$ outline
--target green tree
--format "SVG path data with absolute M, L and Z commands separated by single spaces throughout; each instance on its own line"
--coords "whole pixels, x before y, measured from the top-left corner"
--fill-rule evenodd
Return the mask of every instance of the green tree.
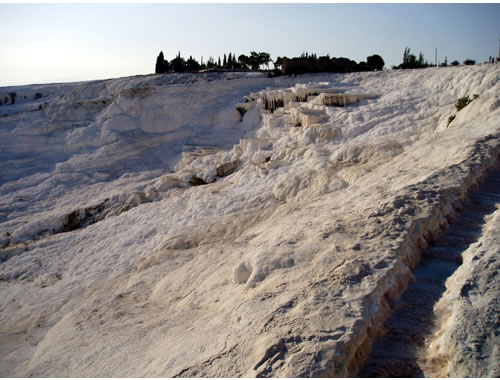
M 248 62 L 252 70 L 258 70 L 260 65 L 259 56 L 260 55 L 256 52 L 252 51 L 253 52 L 250 52 L 249 62 Z
M 186 68 L 185 64 L 185 60 L 181 57 L 180 52 L 180 50 L 178 54 L 170 63 L 170 68 L 175 72 L 184 72 Z
M 407 61 L 408 68 L 415 68 L 417 65 L 417 60 L 415 55 L 411 54 L 408 57 L 408 63 Z
M 247 56 L 243 54 L 242 54 L 238 57 L 238 61 L 241 66 L 241 68 L 246 69 L 248 69 L 248 67 L 250 63 L 250 58 Z
M 273 64 L 274 64 L 274 67 L 278 69 L 282 69 L 281 68 L 283 62 L 283 58 L 281 57 L 277 57 Z
M 215 67 L 216 66 L 215 61 L 213 57 L 209 57 L 209 58 L 206 65 L 207 69 L 211 69 Z
M 376 54 L 373 55 L 368 57 L 367 58 L 366 64 L 369 66 L 371 66 L 377 70 L 382 70 L 385 64 L 385 63 L 381 56 Z
M 167 62 L 164 58 L 163 52 L 161 50 L 157 58 L 155 68 L 155 73 L 160 74 L 166 73 L 168 70 L 168 60 Z
M 408 47 L 406 47 L 404 52 L 403 59 L 403 64 L 407 64 L 409 61 L 410 52 L 410 48 Z
M 420 52 L 419 55 L 418 61 L 417 61 L 419 66 L 423 66 L 424 64 L 424 56 L 422 52 Z
M 269 62 L 271 62 L 270 55 L 269 53 L 262 52 L 258 53 L 254 51 L 250 51 L 249 63 L 253 71 L 254 70 L 259 70 L 259 69 L 261 65 L 265 65 L 268 67 Z
M 261 65 L 265 65 L 269 70 L 269 64 L 271 61 L 270 54 L 265 52 L 260 52 L 259 55 L 259 66 Z
M 186 70 L 191 72 L 196 71 L 198 71 L 200 68 L 200 64 L 194 59 L 193 59 L 191 55 L 188 60 L 186 62 Z
M 403 58 L 403 62 L 398 66 L 396 68 L 404 69 L 408 69 L 423 68 L 429 67 L 429 63 L 424 59 L 424 55 L 421 51 L 419 54 L 418 60 L 415 55 L 411 54 L 410 53 L 410 48 L 406 47 L 404 53 Z

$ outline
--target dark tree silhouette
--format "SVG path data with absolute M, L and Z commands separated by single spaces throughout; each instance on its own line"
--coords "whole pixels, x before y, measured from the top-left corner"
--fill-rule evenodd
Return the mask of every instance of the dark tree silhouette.
M 406 47 L 404 52 L 403 59 L 403 63 L 405 63 L 409 62 L 410 58 L 409 60 L 410 52 L 410 48 L 408 47 Z
M 185 60 L 181 57 L 180 52 L 180 50 L 178 54 L 170 63 L 170 69 L 175 72 L 184 72 L 186 68 L 185 64 Z
M 191 55 L 187 61 L 185 66 L 187 71 L 193 72 L 194 71 L 198 71 L 200 68 L 200 64 L 194 59 L 193 59 Z
M 424 64 L 424 56 L 422 52 L 419 53 L 418 64 L 421 66 L 425 65 Z
M 207 69 L 211 69 L 215 67 L 216 66 L 215 61 L 213 57 L 209 57 L 209 58 L 206 65 Z
M 256 52 L 252 52 L 254 51 L 250 52 L 249 62 L 248 62 L 252 70 L 258 70 L 260 65 L 259 56 L 260 55 Z
M 277 57 L 273 64 L 274 64 L 274 67 L 278 69 L 282 69 L 281 68 L 283 62 L 283 58 L 281 57 Z
M 223 61 L 220 56 L 216 62 L 211 56 L 205 64 L 201 56 L 201 64 L 191 56 L 186 61 L 181 56 L 180 50 L 175 58 L 170 61 L 170 65 L 164 58 L 162 50 L 156 60 L 156 73 L 173 72 L 183 72 L 187 71 L 194 72 L 201 70 L 218 68 L 233 69 L 246 69 L 259 70 L 265 68 L 269 69 L 269 63 L 274 63 L 274 71 L 269 75 L 293 74 L 297 74 L 323 72 L 336 72 L 341 73 L 361 71 L 368 71 L 383 68 L 384 62 L 381 56 L 376 54 L 367 58 L 368 63 L 363 62 L 358 64 L 354 61 L 347 58 L 332 58 L 328 55 L 319 57 L 314 53 L 305 52 L 299 57 L 289 59 L 286 57 L 279 57 L 273 62 L 269 53 L 251 51 L 249 56 L 242 54 L 236 59 L 235 53 L 223 53 Z M 404 57 L 404 62 L 411 65 L 419 65 L 423 60 L 423 54 L 421 54 L 418 62 L 415 56 L 410 54 L 410 49 L 406 47 Z
M 261 65 L 265 65 L 269 70 L 269 62 L 271 62 L 270 54 L 265 52 L 260 52 L 259 55 L 259 66 Z
M 157 57 L 155 69 L 155 73 L 160 74 L 166 73 L 168 70 L 168 61 L 165 60 L 164 57 L 162 50 L 159 54 L 159 56 Z
M 250 58 L 247 56 L 243 54 L 241 54 L 238 58 L 238 62 L 239 62 L 242 68 L 247 69 L 249 64 L 250 64 Z
M 477 62 L 476 61 L 471 59 L 467 59 L 463 62 L 465 66 L 466 65 L 473 65 Z
M 205 64 L 203 60 L 203 56 L 202 56 L 200 61 L 200 65 L 199 70 L 203 70 L 207 69 L 207 65 Z
M 270 55 L 269 53 L 263 52 L 258 53 L 253 51 L 252 51 L 249 58 L 248 63 L 254 71 L 259 69 L 261 65 L 264 65 L 268 66 L 269 62 L 271 62 Z
M 378 70 L 382 70 L 385 64 L 385 63 L 381 56 L 376 54 L 373 55 L 368 57 L 367 58 L 366 64 L 369 66 L 373 67 L 373 68 Z
M 426 68 L 430 66 L 428 62 L 424 58 L 424 56 L 422 52 L 419 53 L 418 61 L 416 56 L 412 54 L 410 54 L 410 48 L 406 47 L 404 53 L 403 58 L 403 62 L 398 66 L 396 66 L 396 68 L 405 69 L 411 69 Z

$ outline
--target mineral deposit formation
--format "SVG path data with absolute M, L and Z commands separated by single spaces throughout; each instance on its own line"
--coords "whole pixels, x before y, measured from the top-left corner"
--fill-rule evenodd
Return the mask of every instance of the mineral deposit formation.
M 499 377 L 500 239 L 499 163 L 500 155 L 500 64 L 471 66 L 269 78 L 262 73 L 159 74 L 90 82 L 0 88 L 1 99 L 15 92 L 17 102 L 0 104 L 0 374 L 4 377 L 175 377 L 428 376 Z M 467 96 L 466 106 L 457 111 L 456 104 Z

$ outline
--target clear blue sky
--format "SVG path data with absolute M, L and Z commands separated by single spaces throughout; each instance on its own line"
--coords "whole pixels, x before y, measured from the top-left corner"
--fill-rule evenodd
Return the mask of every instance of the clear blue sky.
M 198 60 L 203 56 L 205 61 L 211 56 L 216 59 L 226 53 L 247 54 L 251 51 L 268 51 L 274 60 L 277 56 L 298 56 L 304 51 L 314 52 L 320 55 L 341 56 L 360 61 L 373 54 L 382 55 L 387 67 L 401 63 L 404 49 L 407 45 L 416 56 L 421 50 L 429 61 L 434 61 L 434 49 L 438 47 L 438 60 L 442 62 L 447 55 L 449 61 L 471 59 L 482 62 L 499 53 L 500 23 L 500 4 L 240 4 L 10 4 L 0 3 L 1 42 L 0 47 L 0 85 L 56 82 L 98 79 L 153 73 L 156 56 L 162 49 L 167 60 L 173 58 L 179 50 L 184 57 L 191 55 Z

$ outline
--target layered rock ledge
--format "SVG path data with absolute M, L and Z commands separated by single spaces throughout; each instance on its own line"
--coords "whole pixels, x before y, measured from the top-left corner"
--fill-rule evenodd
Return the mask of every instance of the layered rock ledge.
M 35 89 L 51 96 L 7 107 L 0 121 L 0 298 L 0 371 L 4 376 L 119 377 L 242 377 L 355 376 L 370 353 L 373 342 L 384 333 L 384 324 L 394 303 L 405 290 L 426 245 L 439 236 L 486 171 L 498 164 L 500 149 L 500 68 L 494 65 L 420 70 L 272 78 L 235 73 L 226 74 L 145 76 Z M 435 359 L 458 369 L 444 374 L 474 376 L 498 374 L 494 362 L 457 348 L 472 330 L 464 326 L 486 300 L 498 308 L 498 300 L 489 297 L 498 284 L 498 271 L 497 212 L 490 220 L 479 245 L 463 258 L 466 264 L 449 280 L 454 283 L 440 305 L 443 323 L 432 346 Z M 460 97 L 475 94 L 480 96 L 457 114 L 454 105 Z M 488 291 L 456 292 L 470 281 Z M 498 336 L 487 330 L 484 343 L 498 347 Z M 363 94 L 349 103 L 335 94 Z M 485 336 L 480 326 L 472 336 Z M 36 91 L 29 86 L 15 91 Z

